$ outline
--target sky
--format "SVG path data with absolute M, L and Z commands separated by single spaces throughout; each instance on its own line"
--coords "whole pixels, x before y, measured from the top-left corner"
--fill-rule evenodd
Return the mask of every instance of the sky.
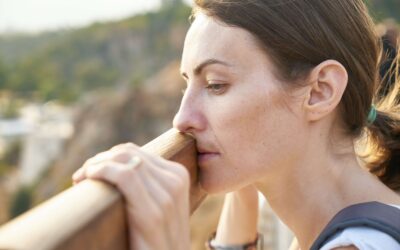
M 0 0 L 0 33 L 11 32 L 37 32 L 62 28 L 78 27 L 87 25 L 93 22 L 98 21 L 117 20 L 138 13 L 155 9 L 160 6 L 160 0 Z

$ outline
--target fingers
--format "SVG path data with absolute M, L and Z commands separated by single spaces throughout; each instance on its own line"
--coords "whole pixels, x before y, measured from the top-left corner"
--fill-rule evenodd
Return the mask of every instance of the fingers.
M 84 171 L 86 170 L 82 167 L 76 171 L 72 176 L 73 184 L 75 185 L 85 179 L 85 176 Z
M 169 235 L 168 239 L 174 239 L 178 240 L 180 237 L 179 232 L 175 227 L 185 228 L 187 224 L 182 220 L 176 220 L 172 219 L 182 216 L 186 216 L 189 217 L 189 204 L 184 204 L 189 201 L 188 189 L 185 185 L 183 180 L 173 172 L 166 171 L 165 168 L 161 168 L 150 164 L 145 173 L 146 177 L 146 180 L 156 180 L 148 184 L 153 186 L 151 194 L 155 199 L 158 205 L 163 208 L 163 213 L 166 220 L 164 224 L 166 227 Z
M 181 177 L 185 179 L 190 176 L 189 175 L 188 171 L 181 165 L 177 163 L 172 163 L 166 160 L 159 156 L 146 152 L 138 146 L 132 143 L 127 143 L 118 145 L 112 148 L 108 151 L 100 153 L 91 158 L 85 162 L 81 168 L 85 168 L 89 165 L 95 164 L 109 160 L 114 160 L 118 162 L 124 163 L 128 161 L 133 155 L 137 155 L 141 158 L 153 163 L 156 167 L 163 167 L 176 173 Z M 84 176 L 82 176 L 85 170 L 78 169 L 74 174 L 72 178 L 78 182 L 82 180 Z
M 138 156 L 134 156 L 128 163 L 121 163 L 113 161 L 107 161 L 87 166 L 85 169 L 85 176 L 87 178 L 105 181 L 117 187 L 121 192 L 125 198 L 130 222 L 137 232 L 141 232 L 142 236 L 146 238 L 145 241 L 156 240 L 157 244 L 167 244 L 165 235 L 154 236 L 152 233 L 155 224 L 164 227 L 165 223 L 163 214 L 157 201 L 154 197 L 156 193 L 159 193 L 158 198 L 162 198 L 161 194 L 166 195 L 165 192 L 150 175 L 146 174 L 146 169 L 143 165 L 142 161 Z
M 95 165 L 106 161 L 110 161 L 114 160 L 117 162 L 122 162 L 122 163 L 126 162 L 133 157 L 132 156 L 131 154 L 128 154 L 127 150 L 119 151 L 121 152 L 116 152 L 117 149 L 123 149 L 128 147 L 129 144 L 130 148 L 134 147 L 132 143 L 128 143 L 128 144 L 122 144 L 114 147 L 110 150 L 108 151 L 102 152 L 89 159 L 74 173 L 72 177 L 74 185 L 85 179 L 86 177 L 85 172 L 86 174 L 86 168 L 91 165 Z
M 105 181 L 116 186 L 122 193 L 126 201 L 126 205 L 130 228 L 135 228 L 134 233 L 131 233 L 130 238 L 135 247 L 152 242 L 154 249 L 162 249 L 169 245 L 169 249 L 173 249 L 173 245 L 182 240 L 182 236 L 189 232 L 189 189 L 190 183 L 188 171 L 180 164 L 165 160 L 158 156 L 145 152 L 139 147 L 133 144 L 123 144 L 117 146 L 106 152 L 101 153 L 86 161 L 84 165 L 73 174 L 74 185 L 87 178 Z M 158 225 L 157 229 L 153 225 Z
M 182 178 L 188 179 L 189 175 L 188 170 L 180 164 L 169 161 L 157 155 L 147 152 L 138 146 L 132 143 L 127 143 L 125 144 L 121 144 L 114 147 L 110 150 L 116 153 L 123 154 L 121 153 L 129 154 L 133 152 L 141 157 L 141 158 L 153 163 L 153 166 L 164 168 L 165 168 L 174 172 L 180 176 Z
M 83 168 L 84 173 L 81 173 L 88 178 L 95 179 L 104 180 L 109 182 L 115 185 L 124 181 L 126 175 L 131 171 L 135 171 L 135 169 L 140 167 L 142 160 L 138 156 L 134 156 L 129 162 L 125 164 L 114 161 L 108 161 L 100 162 L 96 164 L 89 165 L 85 168 Z

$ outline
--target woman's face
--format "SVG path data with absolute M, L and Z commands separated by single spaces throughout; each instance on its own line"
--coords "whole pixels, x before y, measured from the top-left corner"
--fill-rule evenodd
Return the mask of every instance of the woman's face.
M 196 139 L 199 152 L 198 159 L 200 170 L 200 182 L 204 189 L 211 193 L 231 191 L 264 178 L 279 171 L 296 159 L 296 154 L 301 151 L 299 143 L 301 120 L 295 116 L 300 102 L 283 90 L 283 84 L 274 77 L 271 63 L 266 54 L 260 49 L 252 35 L 248 32 L 240 28 L 230 27 L 203 14 L 199 13 L 187 34 L 184 47 L 181 64 L 181 73 L 187 83 L 187 88 L 184 94 L 180 108 L 174 120 L 174 125 L 178 130 L 192 134 Z

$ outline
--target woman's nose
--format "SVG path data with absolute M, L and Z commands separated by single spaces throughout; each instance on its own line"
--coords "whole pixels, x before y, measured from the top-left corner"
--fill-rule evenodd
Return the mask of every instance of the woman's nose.
M 204 129 L 205 127 L 205 120 L 197 101 L 187 95 L 185 95 L 182 100 L 179 110 L 176 114 L 173 120 L 173 127 L 177 129 L 178 131 L 183 132 L 192 132 Z

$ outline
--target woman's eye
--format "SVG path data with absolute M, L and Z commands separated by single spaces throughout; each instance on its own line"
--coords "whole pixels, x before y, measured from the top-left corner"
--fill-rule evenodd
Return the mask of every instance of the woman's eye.
M 226 89 L 227 88 L 227 84 L 217 83 L 211 83 L 209 84 L 208 84 L 206 88 L 211 92 L 218 95 L 218 94 L 222 94 Z

